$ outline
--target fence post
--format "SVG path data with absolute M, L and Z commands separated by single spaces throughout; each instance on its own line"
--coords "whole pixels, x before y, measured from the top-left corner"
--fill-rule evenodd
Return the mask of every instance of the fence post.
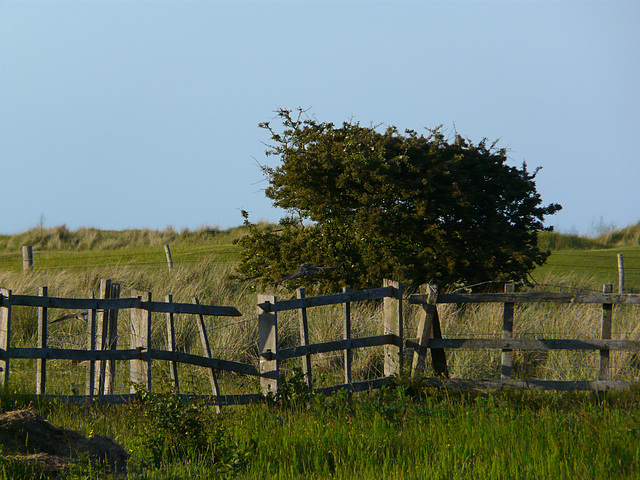
M 383 302 L 384 334 L 395 334 L 399 339 L 398 344 L 388 345 L 384 345 L 384 361 L 383 372 L 386 377 L 400 375 L 402 366 L 403 342 L 403 315 L 402 308 L 403 286 L 400 282 L 384 278 L 383 287 L 392 287 L 393 293 L 391 297 L 384 297 Z
M 92 351 L 96 350 L 96 326 L 97 308 L 87 310 L 87 350 Z M 96 379 L 95 374 L 96 360 L 90 360 L 86 365 L 85 396 L 93 397 L 95 393 L 95 383 Z M 95 299 L 95 295 L 91 297 Z
M 426 291 L 428 295 L 426 304 L 422 304 L 425 314 L 419 321 L 417 329 L 417 342 L 420 349 L 414 351 L 411 370 L 411 376 L 416 377 L 422 374 L 424 370 L 426 362 L 426 351 L 431 334 L 434 316 L 435 316 L 438 291 L 437 286 L 429 284 L 421 286 L 421 290 Z
M 204 316 L 201 314 L 197 314 L 197 325 L 204 353 L 207 358 L 211 359 L 212 355 L 204 321 Z M 218 384 L 216 374 L 214 368 L 209 368 L 209 377 L 212 393 L 216 397 L 220 395 L 219 385 Z M 199 300 L 194 296 L 193 301 L 196 305 L 200 305 Z M 217 413 L 220 413 L 220 406 L 217 406 Z
M 602 308 L 602 318 L 601 339 L 606 340 L 611 339 L 612 327 L 612 322 L 613 304 L 609 303 L 603 303 Z M 600 350 L 600 366 L 598 380 L 605 381 L 610 379 L 610 352 L 608 349 Z M 613 284 L 604 284 L 603 289 L 603 293 L 613 293 Z
M 514 302 L 504 302 L 503 318 L 502 339 L 509 340 L 513 338 Z M 501 375 L 501 379 L 512 379 L 512 363 L 513 353 L 512 349 L 502 349 Z M 504 285 L 504 293 L 514 293 L 515 287 L 513 282 L 510 282 Z
M 38 315 L 37 348 L 42 349 L 47 349 L 48 323 L 48 313 L 46 307 L 40 307 L 38 310 Z M 36 395 L 42 395 L 46 394 L 46 358 L 38 358 L 36 361 Z M 39 289 L 38 295 L 42 297 L 48 297 L 48 288 L 45 286 Z
M 174 317 L 172 312 L 166 313 L 167 342 L 167 348 L 169 352 L 177 352 L 175 334 Z M 175 389 L 176 393 L 180 393 L 178 374 L 177 361 L 172 361 L 169 363 L 170 371 L 170 375 L 172 386 Z M 172 295 L 165 295 L 165 302 L 172 304 Z
M 148 352 L 150 345 L 151 323 L 152 313 L 149 307 L 145 308 L 144 303 L 151 303 L 151 292 L 133 290 L 133 296 L 138 296 L 143 304 L 139 309 L 131 309 L 130 326 L 130 348 L 139 350 L 142 354 L 143 349 Z M 149 355 L 147 360 L 139 359 L 134 359 L 130 361 L 130 379 L 131 385 L 130 390 L 132 394 L 136 392 L 135 385 L 143 384 L 150 393 L 152 387 L 151 380 L 151 358 Z
M 260 294 L 257 298 L 258 308 L 257 306 L 259 335 L 259 350 L 261 354 L 266 353 L 277 355 L 278 351 L 278 335 L 277 324 L 276 297 L 272 295 L 266 295 Z M 260 355 L 260 366 L 262 394 L 266 396 L 268 393 L 276 394 L 279 386 L 279 362 L 277 357 L 269 359 Z
M 0 288 L 0 347 L 3 351 L 0 360 L 0 384 L 4 389 L 8 389 L 9 379 L 10 359 L 8 351 L 10 347 L 11 339 L 11 315 L 12 291 L 5 288 Z
M 27 272 L 28 271 L 32 271 L 33 267 L 33 251 L 32 246 L 25 245 L 21 247 L 22 252 L 23 264 L 23 271 Z
M 107 321 L 108 331 L 107 350 L 117 350 L 118 332 L 118 309 L 108 311 Z M 106 360 L 106 368 L 104 374 L 104 394 L 107 395 L 112 394 L 114 390 L 116 374 L 116 363 L 115 359 Z M 111 285 L 110 298 L 120 298 L 121 285 L 118 283 L 112 283 Z
M 108 312 L 103 309 L 98 309 L 96 317 L 96 350 L 107 350 L 108 334 Z M 96 370 L 97 374 L 95 380 L 94 389 L 94 393 L 99 396 L 103 394 L 105 386 L 106 367 L 107 361 L 96 360 Z M 111 292 L 111 279 L 100 279 L 99 298 L 104 299 L 110 298 Z
M 349 347 L 344 352 L 344 378 L 346 384 L 352 384 L 352 374 L 353 352 Z M 343 334 L 343 339 L 347 340 L 351 339 L 351 306 L 350 302 L 345 302 L 345 306 L 344 308 L 345 312 Z M 351 289 L 348 287 L 343 287 L 343 293 L 346 293 Z
M 625 287 L 625 277 L 624 270 L 623 253 L 622 255 L 621 253 L 617 255 L 618 265 L 619 287 L 618 286 L 619 293 L 624 293 Z
M 307 315 L 307 311 L 304 307 L 300 309 L 299 327 L 300 335 L 300 344 L 305 346 L 310 345 Z M 305 382 L 309 389 L 313 389 L 313 383 L 311 359 L 311 355 L 309 354 L 301 357 L 302 367 L 302 371 L 304 375 Z M 305 297 L 305 289 L 301 287 L 296 290 L 297 299 L 301 299 Z
M 170 248 L 169 244 L 165 244 L 164 247 L 165 252 L 169 271 L 172 272 L 173 270 L 173 262 Z

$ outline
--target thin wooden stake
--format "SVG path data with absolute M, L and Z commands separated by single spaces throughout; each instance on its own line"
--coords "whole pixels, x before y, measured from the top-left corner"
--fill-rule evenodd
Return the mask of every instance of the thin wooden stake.
M 167 340 L 167 347 L 168 351 L 173 352 L 177 351 L 175 335 L 174 318 L 173 313 L 170 312 L 166 314 Z M 172 361 L 169 363 L 170 371 L 170 375 L 172 386 L 175 389 L 176 393 L 180 393 L 178 375 L 178 366 L 177 361 Z M 172 303 L 172 295 L 166 295 L 165 302 Z
M 114 309 L 107 312 L 108 317 L 107 322 L 108 327 L 107 346 L 106 348 L 110 350 L 116 350 L 118 341 L 118 310 Z M 116 371 L 116 361 L 112 359 L 106 362 L 106 368 L 104 376 L 104 394 L 109 395 L 113 393 L 115 385 Z M 120 297 L 121 285 L 118 283 L 112 283 L 111 286 L 110 298 L 115 299 Z
M 12 291 L 5 288 L 0 288 L 0 349 L 4 350 L 3 354 L 0 358 L 0 386 L 7 390 L 9 383 L 10 358 L 8 352 L 11 342 L 11 329 Z
M 96 309 L 91 309 L 88 311 L 87 326 L 87 350 L 92 351 L 96 349 L 96 321 L 97 313 Z M 94 396 L 95 374 L 96 360 L 91 360 L 86 363 L 86 368 L 85 394 L 91 398 Z M 94 299 L 95 295 L 91 295 Z
M 173 271 L 173 262 L 170 248 L 169 244 L 165 244 L 164 247 L 165 252 L 169 271 Z
M 351 349 L 346 349 L 344 352 L 344 376 L 345 384 L 352 384 L 352 374 L 353 352 Z M 344 308 L 345 312 L 343 334 L 343 339 L 347 340 L 351 339 L 351 306 L 350 302 L 345 302 L 345 306 Z M 344 287 L 342 292 L 347 293 L 351 289 L 348 287 Z
M 612 327 L 612 322 L 613 304 L 602 304 L 602 318 L 601 339 L 606 340 L 611 339 Z M 607 348 L 603 350 L 600 350 L 600 366 L 598 380 L 602 381 L 610 379 L 610 352 Z M 613 284 L 605 284 L 603 287 L 603 293 L 613 293 Z
M 43 349 L 47 349 L 48 324 L 47 307 L 38 307 L 38 323 L 37 344 L 37 348 Z M 36 360 L 36 395 L 42 395 L 46 394 L 46 359 L 42 358 Z M 39 296 L 44 297 L 48 297 L 48 289 L 46 286 L 39 289 Z
M 102 309 L 97 311 L 96 320 L 96 350 L 106 350 L 108 341 L 108 312 Z M 100 396 L 104 393 L 105 385 L 106 367 L 107 361 L 98 360 L 96 363 L 96 373 L 97 373 L 95 381 L 94 392 L 96 395 Z M 110 298 L 111 294 L 111 279 L 100 279 L 99 298 L 104 299 Z
M 307 314 L 307 309 L 303 307 L 300 310 L 299 326 L 300 338 L 300 345 L 306 346 L 310 344 Z M 304 375 L 304 379 L 307 386 L 311 389 L 313 388 L 312 366 L 311 361 L 311 354 L 301 357 L 302 367 L 302 371 Z M 305 297 L 305 289 L 301 287 L 296 290 L 298 300 Z
M 514 303 L 510 302 L 504 302 L 502 337 L 504 339 L 513 339 L 513 334 L 514 308 Z M 501 379 L 511 379 L 512 375 L 512 361 L 513 353 L 512 349 L 502 349 Z M 504 293 L 514 293 L 515 288 L 513 282 L 511 282 L 504 285 Z
M 212 358 L 212 355 L 209 342 L 203 315 L 198 313 L 197 318 L 197 325 L 200 336 L 201 342 L 205 356 L 210 359 Z M 209 378 L 213 396 L 219 396 L 220 392 L 215 371 L 213 368 L 209 368 Z M 196 305 L 200 305 L 198 299 L 194 297 L 193 301 Z M 219 405 L 217 408 L 218 412 L 220 411 Z
M 624 293 L 625 287 L 625 275 L 624 268 L 623 253 L 622 255 L 621 253 L 617 255 L 618 265 L 618 273 L 619 279 L 618 288 L 620 294 Z

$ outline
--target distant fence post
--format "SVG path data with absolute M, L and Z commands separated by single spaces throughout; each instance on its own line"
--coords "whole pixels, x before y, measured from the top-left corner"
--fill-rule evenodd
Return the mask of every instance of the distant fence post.
M 344 376 L 345 384 L 352 384 L 352 374 L 353 352 L 349 347 L 344 352 Z M 343 340 L 351 340 L 351 306 L 350 302 L 345 302 L 344 312 L 345 311 L 343 334 Z M 351 289 L 348 287 L 343 287 L 343 293 L 346 293 Z
M 38 307 L 37 344 L 37 348 L 42 349 L 47 349 L 48 323 L 48 313 L 46 307 Z M 36 361 L 36 395 L 42 395 L 46 394 L 46 358 L 38 358 Z M 48 288 L 45 286 L 39 289 L 38 295 L 42 297 L 48 297 Z
M 606 340 L 611 339 L 612 329 L 612 322 L 613 304 L 609 303 L 603 303 L 602 308 L 602 318 L 601 339 Z M 600 367 L 598 380 L 603 381 L 610 380 L 610 352 L 608 349 L 600 350 Z M 604 284 L 603 289 L 603 293 L 613 293 L 613 284 Z
M 10 358 L 8 352 L 11 341 L 11 315 L 12 291 L 5 288 L 0 288 L 0 349 L 4 350 L 0 359 L 0 384 L 5 390 L 8 386 L 9 380 Z
M 169 271 L 173 271 L 173 262 L 170 248 L 169 244 L 165 244 L 164 247 L 165 252 Z
M 400 282 L 384 278 L 383 287 L 392 287 L 393 291 L 393 296 L 383 298 L 383 306 L 384 334 L 394 334 L 400 339 L 398 345 L 384 345 L 384 361 L 383 372 L 385 377 L 392 376 L 398 376 L 401 372 L 403 348 L 403 322 L 402 299 L 404 290 L 403 286 Z
M 141 353 L 144 349 L 148 352 L 150 345 L 151 323 L 152 314 L 150 309 L 140 308 L 138 309 L 131 309 L 130 323 L 131 327 L 130 332 L 130 348 L 139 350 Z M 134 359 L 130 361 L 130 371 L 131 393 L 135 393 L 136 389 L 135 386 L 141 384 L 150 392 L 152 387 L 151 380 L 151 357 L 149 356 L 147 360 L 139 359 Z M 151 302 L 151 292 L 134 290 L 133 296 L 138 296 L 144 304 L 146 302 Z
M 23 271 L 27 272 L 33 270 L 33 251 L 32 246 L 25 245 L 21 247 L 22 251 L 23 265 Z
M 621 253 L 617 255 L 618 267 L 618 278 L 619 276 L 618 289 L 619 293 L 624 293 L 625 287 L 625 274 L 624 270 L 623 253 L 622 255 Z
M 300 337 L 300 345 L 305 346 L 310 345 L 307 315 L 307 311 L 304 307 L 300 309 L 299 327 Z M 311 354 L 301 357 L 302 365 L 302 371 L 304 375 L 304 379 L 307 386 L 311 389 L 313 388 L 313 383 L 311 359 Z M 301 299 L 305 297 L 305 289 L 301 287 L 296 290 L 297 299 Z
M 505 302 L 503 309 L 503 318 L 502 339 L 509 340 L 513 339 L 514 303 L 512 302 Z M 513 349 L 502 349 L 501 375 L 501 379 L 511 379 L 512 375 L 512 367 Z M 513 282 L 510 282 L 504 285 L 504 293 L 514 293 L 515 287 Z
M 259 341 L 259 353 L 270 353 L 277 356 L 278 348 L 277 313 L 275 310 L 277 300 L 275 296 L 259 294 L 257 299 L 258 305 L 257 311 L 258 315 Z M 267 359 L 261 355 L 260 360 L 261 385 L 263 395 L 270 393 L 276 394 L 278 390 L 279 378 L 279 363 L 277 358 Z
M 174 315 L 171 311 L 166 314 L 167 340 L 167 350 L 171 352 L 175 352 L 177 351 L 175 334 Z M 172 361 L 169 363 L 170 369 L 170 375 L 172 386 L 175 390 L 177 394 L 180 392 L 179 386 L 178 369 L 177 361 Z M 173 298 L 170 294 L 165 296 L 165 302 L 170 304 L 173 302 Z

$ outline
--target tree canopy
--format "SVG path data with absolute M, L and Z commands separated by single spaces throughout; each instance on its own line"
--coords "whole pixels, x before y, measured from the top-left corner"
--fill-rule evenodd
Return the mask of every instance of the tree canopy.
M 271 143 L 265 153 L 281 158 L 279 167 L 261 167 L 269 182 L 265 195 L 288 213 L 277 229 L 265 230 L 249 222 L 247 213 L 243 212 L 250 233 L 239 241 L 244 248 L 239 268 L 243 275 L 266 284 L 280 280 L 301 265 L 342 265 L 339 269 L 324 272 L 310 279 L 300 278 L 289 286 L 299 286 L 309 282 L 331 289 L 345 284 L 357 288 L 380 286 L 384 277 L 400 280 L 409 285 L 434 282 L 443 286 L 462 283 L 469 284 L 495 280 L 522 280 L 550 254 L 537 248 L 537 232 L 545 230 L 544 217 L 562 209 L 558 204 L 543 205 L 534 180 L 539 169 L 529 172 L 525 163 L 519 168 L 507 165 L 507 153 L 485 139 L 476 144 L 458 134 L 448 139 L 438 127 L 423 135 L 411 130 L 400 133 L 396 127 L 379 128 L 346 121 L 340 126 L 309 118 L 303 110 L 283 110 L 278 111 L 279 128 L 263 122 L 260 126 L 270 132 Z

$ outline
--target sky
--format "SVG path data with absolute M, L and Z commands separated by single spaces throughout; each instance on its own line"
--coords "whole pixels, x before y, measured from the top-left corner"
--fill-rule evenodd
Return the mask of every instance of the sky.
M 389 125 L 420 131 L 442 125 L 445 132 L 456 132 L 476 142 L 486 138 L 507 149 L 513 166 L 542 167 L 535 180 L 544 204 L 560 203 L 564 210 L 547 218 L 546 224 L 566 233 L 592 234 L 602 227 L 623 227 L 640 222 L 640 1 L 605 1 L 309 1 L 54 1 L 0 0 L 0 234 L 18 233 L 36 226 L 94 227 L 99 229 L 232 227 L 242 224 L 241 209 L 249 211 L 251 219 L 276 221 L 284 215 L 263 195 L 267 184 L 258 165 L 278 166 L 278 159 L 264 156 L 269 135 L 257 124 L 274 119 L 277 108 L 306 108 L 318 121 Z

